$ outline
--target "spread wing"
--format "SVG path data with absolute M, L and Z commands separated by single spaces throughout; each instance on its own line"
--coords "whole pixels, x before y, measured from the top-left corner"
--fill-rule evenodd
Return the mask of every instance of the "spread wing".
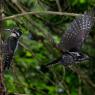
M 74 20 L 71 24 L 69 28 L 63 35 L 61 40 L 60 45 L 63 50 L 64 47 L 65 50 L 72 51 L 79 51 L 82 46 L 82 45 L 84 41 L 87 37 L 94 23 L 94 21 L 93 16 L 88 13 L 84 13 L 84 14 Z

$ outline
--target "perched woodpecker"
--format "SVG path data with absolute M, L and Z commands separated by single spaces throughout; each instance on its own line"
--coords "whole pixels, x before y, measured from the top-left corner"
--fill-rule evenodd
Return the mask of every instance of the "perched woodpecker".
M 78 17 L 74 20 L 72 22 L 70 25 L 70 27 L 65 32 L 62 37 L 59 46 L 58 44 L 59 49 L 60 47 L 62 51 L 62 56 L 59 58 L 53 61 L 46 65 L 41 66 L 44 68 L 44 67 L 48 67 L 54 64 L 60 63 L 66 66 L 66 65 L 78 63 L 81 61 L 83 61 L 89 58 L 88 56 L 82 53 L 81 53 L 80 49 L 81 49 L 84 42 L 89 34 L 89 31 L 90 33 L 92 26 L 93 28 L 94 22 L 94 17 L 93 19 L 94 15 L 92 11 L 92 13 L 88 12 L 85 12 L 84 14 Z M 95 13 L 94 9 L 93 10 Z
M 4 53 L 5 51 L 3 58 L 3 63 L 4 71 L 7 67 L 9 69 L 13 56 L 17 46 L 18 46 L 18 41 L 22 34 L 22 32 L 17 28 L 15 28 L 10 31 L 11 33 L 9 37 L 7 39 L 4 44 L 5 44 L 4 47 Z

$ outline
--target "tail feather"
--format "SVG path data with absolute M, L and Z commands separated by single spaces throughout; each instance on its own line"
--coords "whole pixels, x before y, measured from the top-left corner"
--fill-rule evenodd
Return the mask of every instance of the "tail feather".
M 56 64 L 58 64 L 58 62 L 63 58 L 61 57 L 58 58 L 49 63 L 45 65 L 41 65 L 41 69 L 39 69 L 43 72 L 48 72 L 50 67 L 51 67 Z

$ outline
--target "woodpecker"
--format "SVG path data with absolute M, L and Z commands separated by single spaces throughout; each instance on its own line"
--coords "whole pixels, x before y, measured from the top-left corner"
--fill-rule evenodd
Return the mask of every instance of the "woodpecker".
M 18 45 L 19 38 L 21 37 L 22 33 L 20 30 L 21 29 L 15 28 L 9 31 L 11 32 L 10 35 L 4 43 L 4 53 L 5 51 L 3 58 L 3 63 L 4 67 L 3 65 L 4 69 L 4 71 L 7 67 L 9 69 L 13 56 L 16 49 Z
M 71 64 L 80 63 L 80 61 L 88 60 L 89 59 L 88 55 L 87 55 L 83 53 L 82 53 L 80 49 L 81 49 L 83 44 L 87 38 L 89 34 L 89 33 L 91 30 L 94 24 L 94 17 L 93 19 L 94 15 L 94 8 L 92 12 L 93 13 L 87 12 L 86 12 L 82 15 L 81 16 L 76 18 L 71 24 L 69 28 L 63 35 L 61 39 L 61 41 L 59 45 L 61 48 L 62 46 L 63 51 L 62 60 L 61 58 L 60 63 L 64 64 L 65 65 Z M 64 53 L 64 51 L 66 52 L 68 53 Z
M 86 12 L 82 15 L 78 17 L 74 20 L 71 22 L 70 27 L 66 30 L 61 39 L 60 44 L 59 42 L 58 46 L 61 50 L 62 52 L 62 56 L 55 60 L 47 64 L 42 66 L 41 69 L 45 67 L 49 67 L 50 66 L 58 63 L 59 65 L 59 63 L 64 65 L 66 66 L 71 64 L 80 63 L 80 61 L 88 60 L 90 58 L 85 54 L 81 53 L 80 49 L 81 49 L 84 42 L 88 36 L 90 31 L 94 24 L 94 13 L 93 15 L 94 8 L 92 12 L 93 13 L 87 12 Z

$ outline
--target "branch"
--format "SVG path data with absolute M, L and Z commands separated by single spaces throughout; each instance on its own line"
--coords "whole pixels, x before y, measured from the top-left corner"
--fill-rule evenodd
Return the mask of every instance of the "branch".
M 15 18 L 28 15 L 34 15 L 38 14 L 43 15 L 58 15 L 71 16 L 75 17 L 76 16 L 80 16 L 82 14 L 73 13 L 61 12 L 47 11 L 38 11 L 34 12 L 26 12 L 19 14 L 14 15 L 6 17 L 5 16 L 2 20 L 14 19 Z

